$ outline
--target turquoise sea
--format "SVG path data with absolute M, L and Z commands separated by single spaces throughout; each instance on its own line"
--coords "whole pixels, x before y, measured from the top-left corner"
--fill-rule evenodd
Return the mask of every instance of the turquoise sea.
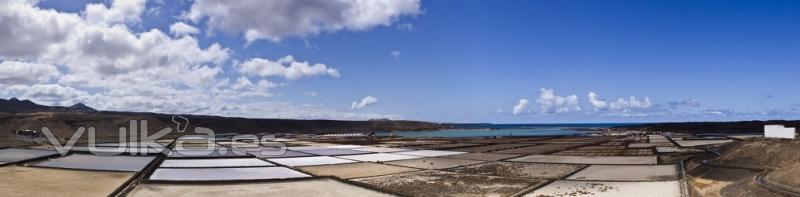
M 580 135 L 589 134 L 593 132 L 586 129 L 599 128 L 606 128 L 618 126 L 632 125 L 634 124 L 610 123 L 604 123 L 602 124 L 460 124 L 451 129 L 424 131 L 406 131 L 384 132 L 376 132 L 376 135 L 383 136 L 422 137 L 481 137 L 504 136 L 557 136 Z

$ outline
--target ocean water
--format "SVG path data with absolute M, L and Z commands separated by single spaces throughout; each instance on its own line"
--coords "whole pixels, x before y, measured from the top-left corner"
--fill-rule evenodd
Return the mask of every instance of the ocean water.
M 620 126 L 631 125 L 633 124 L 609 123 L 603 124 L 461 124 L 451 129 L 423 131 L 406 131 L 384 132 L 375 132 L 379 136 L 392 136 L 392 135 L 404 137 L 482 137 L 505 136 L 558 136 L 583 135 L 593 133 L 593 131 L 588 131 L 585 129 L 602 128 L 606 128 Z

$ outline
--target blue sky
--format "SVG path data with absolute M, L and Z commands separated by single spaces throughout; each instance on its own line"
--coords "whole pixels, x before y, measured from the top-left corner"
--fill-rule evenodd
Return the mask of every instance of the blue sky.
M 17 4 L 31 10 L 15 8 L 9 2 L 4 9 L 14 9 L 15 13 L 0 14 L 7 19 L 21 20 L 22 16 L 43 19 L 65 17 L 56 25 L 81 27 L 60 32 L 51 25 L 17 28 L 13 22 L 0 22 L 1 27 L 56 32 L 26 42 L 21 35 L 0 34 L 0 40 L 43 47 L 40 51 L 24 51 L 8 46 L 0 51 L 1 67 L 19 71 L 0 79 L 3 97 L 20 97 L 48 104 L 67 105 L 80 101 L 101 109 L 238 116 L 259 118 L 348 119 L 386 118 L 452 122 L 541 123 L 586 122 L 645 122 L 766 119 L 797 119 L 800 115 L 800 88 L 796 88 L 800 57 L 800 1 L 635 1 L 375 1 L 359 10 L 357 1 L 296 1 L 285 7 L 286 1 L 145 1 L 125 6 L 112 1 L 46 1 Z M 275 64 L 287 56 L 294 57 L 282 64 L 287 69 L 292 63 L 323 64 L 325 68 L 293 75 L 274 72 Z M 76 49 L 101 48 L 102 54 L 74 55 L 53 48 Z M 178 22 L 197 28 L 196 32 L 177 34 L 169 28 Z M 126 49 L 147 45 L 172 46 L 155 53 Z M 87 4 L 107 8 L 98 14 L 87 12 Z M 127 35 L 131 42 L 116 42 L 113 35 Z M 162 40 L 146 41 L 149 35 L 164 35 Z M 245 78 L 251 85 L 235 85 Z M 138 57 L 164 60 L 153 63 Z M 58 71 L 53 74 L 44 73 L 52 67 Z M 590 92 L 598 96 L 590 100 Z

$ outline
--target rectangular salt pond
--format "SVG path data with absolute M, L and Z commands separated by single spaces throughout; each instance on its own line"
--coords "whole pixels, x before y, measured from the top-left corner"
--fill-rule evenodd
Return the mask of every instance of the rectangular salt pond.
M 249 167 L 247 168 L 163 168 L 158 168 L 150 175 L 149 179 L 159 181 L 214 181 L 237 180 L 258 180 L 281 179 L 309 177 L 311 176 L 283 167 Z
M 732 142 L 732 140 L 676 140 L 675 142 L 679 144 L 682 147 L 690 147 L 699 146 L 712 145 L 726 143 Z
M 360 148 L 364 148 L 367 146 L 355 145 L 335 145 L 331 146 L 324 146 L 329 148 L 344 149 L 353 149 Z
M 537 197 L 535 196 L 564 196 L 591 197 L 637 197 L 641 196 L 656 197 L 677 197 L 681 196 L 680 182 L 676 181 L 656 182 L 611 182 L 589 181 L 570 181 L 558 180 L 523 196 Z
M 390 161 L 421 158 L 417 156 L 414 156 L 404 155 L 385 153 L 375 153 L 373 154 L 352 155 L 342 156 L 336 156 L 339 158 L 361 161 L 375 162 Z
M 82 154 L 73 154 L 68 156 L 52 159 L 34 164 L 33 166 L 73 169 L 92 170 L 121 171 L 126 171 L 135 172 L 141 170 L 152 161 L 156 157 L 150 156 L 102 156 Z
M 393 153 L 396 154 L 409 155 L 413 156 L 428 157 L 434 157 L 441 156 L 454 155 L 468 153 L 466 152 L 447 151 L 431 150 L 420 150 L 416 151 L 398 152 Z
M 522 157 L 509 160 L 510 161 L 527 162 L 550 163 L 559 163 L 582 164 L 657 164 L 657 158 L 654 156 L 573 156 L 551 155 L 530 155 L 528 156 Z
M 281 158 L 298 157 L 317 156 L 311 154 L 295 151 L 285 151 L 281 153 L 278 153 L 270 151 L 263 152 L 255 151 L 248 151 L 248 154 L 260 158 Z
M 274 164 L 259 159 L 253 158 L 233 158 L 229 159 L 169 159 L 165 160 L 161 163 L 160 167 L 185 168 L 212 167 L 261 167 L 274 166 Z
M 165 151 L 165 147 L 149 147 L 151 148 L 143 147 L 103 147 L 99 146 L 94 148 L 82 146 L 75 146 L 70 149 L 70 151 L 81 152 L 88 152 L 100 155 L 107 155 L 130 154 L 157 154 Z
M 208 151 L 200 150 L 176 150 L 170 151 L 167 155 L 167 157 L 172 158 L 221 158 L 242 157 L 246 157 L 249 155 L 244 152 L 227 149 L 218 149 L 216 150 L 206 150 Z
M 364 154 L 370 153 L 372 152 L 360 151 L 353 150 L 347 149 L 327 149 L 323 150 L 309 150 L 299 151 L 301 152 L 308 153 L 316 155 L 327 156 L 347 155 Z
M 298 146 L 296 147 L 287 147 L 287 149 L 297 151 L 318 150 L 334 149 L 332 148 L 320 146 Z
M 316 156 L 314 157 L 307 157 L 287 158 L 283 158 L 267 159 L 271 162 L 277 163 L 288 166 L 306 166 L 321 165 L 338 164 L 347 163 L 351 163 L 358 162 L 351 160 L 338 158 L 327 156 Z
M 586 180 L 609 181 L 663 181 L 678 180 L 678 168 L 674 165 L 592 165 L 568 177 L 569 180 Z
M 26 160 L 44 157 L 56 155 L 58 154 L 58 152 L 50 150 L 25 149 L 14 148 L 6 148 L 4 149 L 0 149 L 0 162 L 8 163 Z
M 378 147 L 363 147 L 365 148 L 360 148 L 354 149 L 352 150 L 362 151 L 373 152 L 382 153 L 395 152 L 408 151 L 412 151 L 409 149 L 396 148 Z

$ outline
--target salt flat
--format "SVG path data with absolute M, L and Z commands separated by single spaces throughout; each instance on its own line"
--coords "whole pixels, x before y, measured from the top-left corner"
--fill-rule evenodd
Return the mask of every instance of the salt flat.
M 675 142 L 682 147 L 690 147 L 699 146 L 710 145 L 726 143 L 732 142 L 734 140 L 676 140 Z
M 463 154 L 467 152 L 449 151 L 429 150 L 419 150 L 417 151 L 397 152 L 394 153 L 396 154 L 409 155 L 414 156 L 429 157 L 433 157 L 450 155 Z
M 223 158 L 221 159 L 168 159 L 163 161 L 159 167 L 189 168 L 190 167 L 259 167 L 274 166 L 274 164 L 259 159 L 251 158 Z
M 351 160 L 338 158 L 327 156 L 314 156 L 312 157 L 308 157 L 286 158 L 279 158 L 267 159 L 271 162 L 277 163 L 288 166 L 304 166 L 323 165 L 338 164 L 347 163 L 351 163 L 358 162 Z
M 336 157 L 341 158 L 360 161 L 377 162 L 393 161 L 398 160 L 412 159 L 421 158 L 417 156 L 404 155 L 387 153 L 374 153 L 372 154 L 350 155 L 342 156 L 338 156 Z
M 510 161 L 527 162 L 550 163 L 559 163 L 582 164 L 657 164 L 657 157 L 653 156 L 574 156 L 552 155 L 530 155 L 528 156 L 522 157 L 509 160 Z
M 36 163 L 32 166 L 74 169 L 93 170 L 125 171 L 135 172 L 141 170 L 157 157 L 149 156 L 102 156 L 83 154 L 73 154 L 68 156 L 51 159 Z
M 395 148 L 379 147 L 365 147 L 361 148 L 352 149 L 355 150 L 360 151 L 375 152 L 382 153 L 395 152 L 410 151 L 410 149 Z
M 159 168 L 154 171 L 149 178 L 150 180 L 167 181 L 215 181 L 238 180 L 256 180 L 279 179 L 296 178 L 309 177 L 311 176 L 283 167 L 249 167 L 245 168 Z
M 237 184 L 191 185 L 182 184 L 178 185 L 172 184 L 143 184 L 139 185 L 128 194 L 128 196 L 137 197 L 166 196 L 182 196 L 205 197 L 228 196 L 276 196 L 309 197 L 342 197 L 363 196 L 367 197 L 392 196 L 390 195 L 328 179 L 318 179 L 314 180 L 305 180 L 267 183 L 257 183 Z
M 56 155 L 58 154 L 58 152 L 50 150 L 27 149 L 13 148 L 5 148 L 0 150 L 0 162 L 5 162 L 7 163 L 19 161 L 31 159 Z

